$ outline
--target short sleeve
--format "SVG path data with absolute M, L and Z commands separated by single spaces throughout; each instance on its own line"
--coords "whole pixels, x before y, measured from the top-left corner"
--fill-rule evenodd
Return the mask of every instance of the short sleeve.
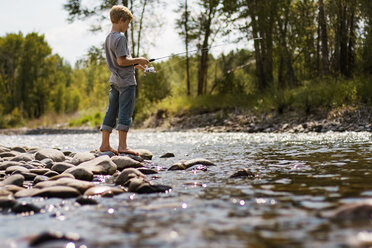
M 125 36 L 120 36 L 117 41 L 115 50 L 115 54 L 117 58 L 123 56 L 128 56 L 129 54 L 129 52 L 127 48 L 127 42 Z

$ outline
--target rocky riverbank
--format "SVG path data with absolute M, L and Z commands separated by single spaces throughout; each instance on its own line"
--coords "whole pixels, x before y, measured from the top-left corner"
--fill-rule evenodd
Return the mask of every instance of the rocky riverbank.
M 269 113 L 257 114 L 245 109 L 222 110 L 210 113 L 203 113 L 188 115 L 177 115 L 171 116 L 164 111 L 159 111 L 144 122 L 141 128 L 158 128 L 168 130 L 192 130 L 212 132 L 247 132 L 251 133 L 264 132 L 274 132 L 272 133 L 285 132 L 293 133 L 302 132 L 324 132 L 333 131 L 337 132 L 352 131 L 360 132 L 363 131 L 372 132 L 372 107 L 366 106 L 362 107 L 348 107 L 326 111 L 319 111 L 309 114 L 290 111 L 281 114 L 275 111 Z

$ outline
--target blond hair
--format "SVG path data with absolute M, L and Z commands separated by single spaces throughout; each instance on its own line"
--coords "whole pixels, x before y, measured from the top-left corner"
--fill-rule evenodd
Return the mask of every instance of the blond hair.
M 125 23 L 125 21 L 130 20 L 130 22 L 133 18 L 133 16 L 129 9 L 127 7 L 120 5 L 116 5 L 112 7 L 110 13 L 110 18 L 112 23 L 118 23 L 121 18 Z

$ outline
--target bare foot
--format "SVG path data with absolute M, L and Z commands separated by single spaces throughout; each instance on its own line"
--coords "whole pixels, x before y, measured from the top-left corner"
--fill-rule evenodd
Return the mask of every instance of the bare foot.
M 113 149 L 111 146 L 107 147 L 102 147 L 102 145 L 99 149 L 100 152 L 107 152 L 111 151 L 112 152 L 116 155 L 117 155 L 119 154 L 117 150 Z
M 128 147 L 124 149 L 123 149 L 119 147 L 118 150 L 119 155 L 120 153 L 131 154 L 137 156 L 139 156 L 139 153 L 134 151 L 135 150 L 132 150 Z

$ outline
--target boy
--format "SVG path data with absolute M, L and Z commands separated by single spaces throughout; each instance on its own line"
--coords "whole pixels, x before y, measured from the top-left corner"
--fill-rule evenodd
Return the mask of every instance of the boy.
M 110 151 L 116 154 L 125 153 L 138 155 L 138 153 L 130 149 L 127 145 L 127 135 L 132 119 L 131 117 L 134 109 L 136 83 L 135 74 L 135 68 L 144 70 L 149 61 L 145 58 L 141 57 L 137 58 L 132 58 L 128 48 L 126 38 L 123 34 L 128 28 L 129 24 L 133 18 L 132 13 L 124 6 L 117 5 L 112 7 L 110 13 L 110 17 L 112 24 L 112 30 L 108 35 L 105 42 L 106 61 L 109 69 L 112 73 L 109 81 L 111 87 L 109 95 L 109 103 L 102 125 L 100 129 L 102 133 L 102 142 L 99 150 L 102 152 Z M 113 128 L 115 127 L 117 116 L 118 120 L 116 128 L 119 134 L 119 143 L 117 151 L 111 147 L 109 139 Z

